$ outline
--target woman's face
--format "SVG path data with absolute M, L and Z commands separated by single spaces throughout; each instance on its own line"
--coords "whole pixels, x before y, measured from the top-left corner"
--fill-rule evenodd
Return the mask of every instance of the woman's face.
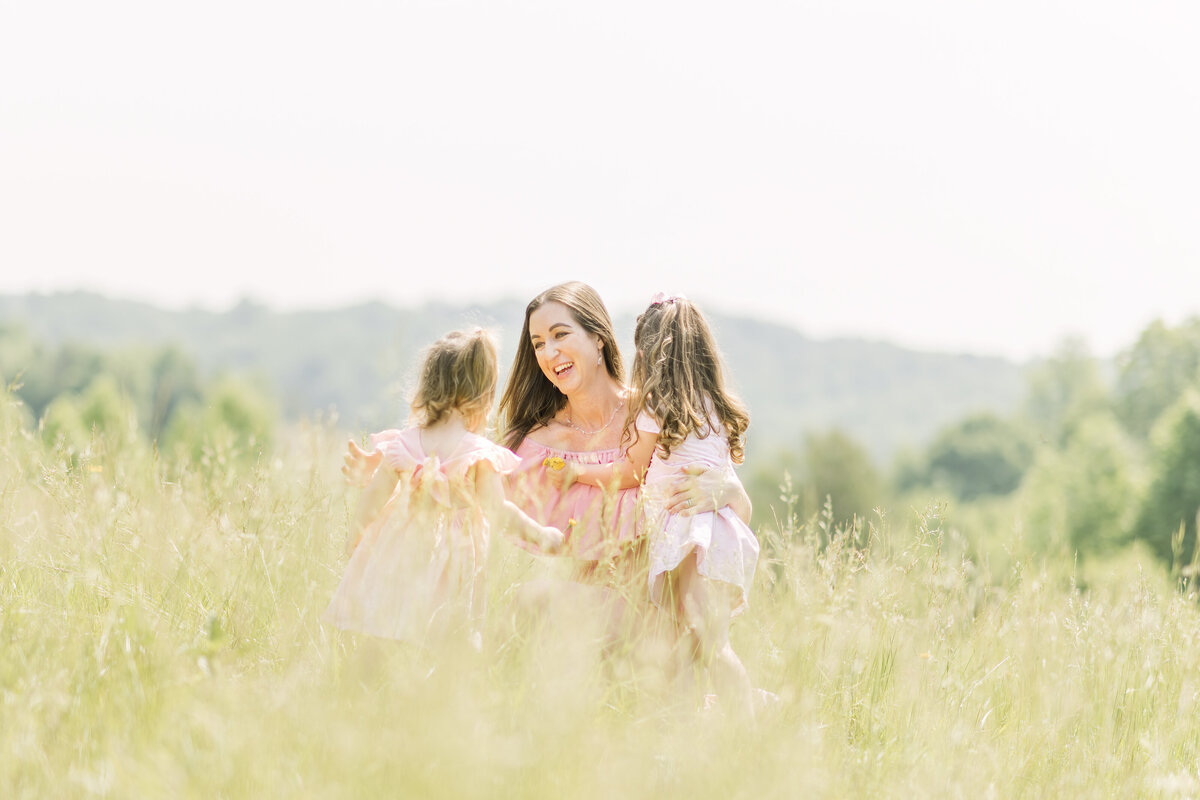
M 558 302 L 550 301 L 543 304 L 530 314 L 529 321 L 530 342 L 540 368 L 549 381 L 563 393 L 569 395 L 591 381 L 598 372 L 606 372 L 603 362 L 597 364 L 602 347 L 600 338 L 586 330 L 576 319 L 568 307 Z

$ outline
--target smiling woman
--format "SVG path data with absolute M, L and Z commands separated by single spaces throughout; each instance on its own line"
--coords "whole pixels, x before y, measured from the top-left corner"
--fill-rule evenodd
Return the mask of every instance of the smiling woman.
M 522 458 L 520 473 L 511 485 L 520 505 L 541 519 L 561 519 L 564 529 L 571 529 L 570 552 L 587 565 L 617 557 L 635 537 L 636 489 L 608 491 L 578 484 L 562 486 L 552 471 L 569 463 L 610 463 L 618 459 L 622 431 L 616 421 L 625 403 L 626 390 L 620 379 L 624 367 L 607 310 L 592 287 L 575 281 L 552 287 L 529 302 L 514 364 L 499 407 L 505 426 L 504 443 Z
M 557 302 L 548 302 L 536 310 L 530 317 L 529 334 L 538 363 L 544 374 L 566 395 L 571 377 L 579 377 L 581 370 L 576 369 L 576 361 L 585 368 L 592 360 L 590 351 L 580 358 L 578 350 L 595 350 L 594 365 L 600 368 L 603 364 L 603 338 L 594 334 L 594 343 L 587 340 L 592 337 L 576 321 L 569 308 Z
M 579 405 L 602 400 L 606 394 L 612 402 L 619 402 L 624 389 L 622 382 L 623 364 L 608 312 L 594 289 L 580 282 L 569 282 L 552 287 L 532 299 L 528 304 L 513 366 L 500 403 L 500 410 L 505 425 L 504 444 L 515 450 L 532 430 L 547 425 L 568 403 L 568 387 L 577 401 L 574 411 L 586 413 Z M 585 372 L 590 380 L 580 378 Z

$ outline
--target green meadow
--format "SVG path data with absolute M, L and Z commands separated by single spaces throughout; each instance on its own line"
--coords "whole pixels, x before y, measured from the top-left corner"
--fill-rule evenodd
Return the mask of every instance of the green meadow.
M 533 558 L 500 539 L 492 548 L 488 626 L 483 652 L 423 652 L 334 630 L 319 620 L 345 562 L 341 544 L 355 497 L 338 472 L 344 439 L 332 423 L 312 422 L 282 428 L 266 455 L 253 458 L 234 441 L 208 443 L 192 457 L 160 453 L 142 437 L 95 431 L 86 444 L 49 443 L 12 392 L 0 396 L 0 797 L 89 797 L 526 797 L 541 798 L 680 797 L 1194 797 L 1200 795 L 1200 615 L 1190 566 L 1173 568 L 1137 545 L 1085 560 L 1035 542 L 1016 500 L 969 506 L 941 501 L 840 521 L 830 507 L 799 518 L 787 485 L 772 524 L 758 526 L 764 550 L 749 611 L 734 624 L 735 644 L 756 684 L 778 694 L 749 724 L 664 683 L 665 650 L 632 651 L 605 641 L 584 606 L 551 593 L 531 612 L 521 589 L 563 577 L 559 563 Z

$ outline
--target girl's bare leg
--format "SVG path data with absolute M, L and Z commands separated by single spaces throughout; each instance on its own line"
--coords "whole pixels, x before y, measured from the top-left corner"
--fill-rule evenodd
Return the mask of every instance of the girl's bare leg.
M 694 711 L 702 697 L 702 688 L 697 679 L 697 671 L 699 667 L 697 640 L 684 621 L 678 575 L 678 570 L 663 575 L 659 611 L 663 623 L 664 639 L 668 644 L 668 657 L 663 661 L 673 701 L 679 704 L 680 708 Z
M 734 651 L 729 640 L 729 629 L 732 606 L 730 597 L 724 586 L 718 585 L 699 574 L 694 551 L 686 557 L 677 570 L 681 612 L 686 627 L 695 638 L 698 663 L 709 672 L 717 695 L 727 703 L 736 706 L 738 715 L 753 719 L 752 687 L 743 663 Z

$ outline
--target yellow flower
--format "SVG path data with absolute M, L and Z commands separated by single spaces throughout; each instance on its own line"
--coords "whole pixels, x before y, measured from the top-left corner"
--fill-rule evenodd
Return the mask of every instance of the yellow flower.
M 563 458 L 556 456 L 548 456 L 543 460 L 542 465 L 547 467 L 555 471 L 560 471 L 565 468 L 565 461 Z

